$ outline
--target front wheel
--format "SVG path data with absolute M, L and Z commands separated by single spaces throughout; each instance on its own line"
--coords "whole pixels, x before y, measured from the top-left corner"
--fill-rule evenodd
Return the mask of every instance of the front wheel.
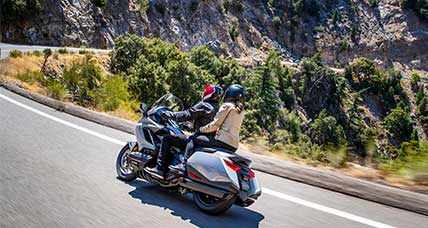
M 116 165 L 116 169 L 119 180 L 120 179 L 124 181 L 132 181 L 136 179 L 137 177 L 136 173 L 132 170 L 127 161 L 127 157 L 131 151 L 130 150 L 128 143 L 127 145 L 126 145 L 122 148 L 117 157 Z
M 213 215 L 217 215 L 222 213 L 229 209 L 232 206 L 236 199 L 236 195 L 232 194 L 225 197 L 221 199 L 215 197 L 199 192 L 194 192 L 193 194 L 193 198 L 195 203 L 198 208 L 206 213 Z

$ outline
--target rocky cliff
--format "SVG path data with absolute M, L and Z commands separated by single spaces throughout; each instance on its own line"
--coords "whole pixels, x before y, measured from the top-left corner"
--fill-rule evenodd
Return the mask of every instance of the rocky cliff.
M 2 38 L 4 42 L 51 45 L 84 46 L 107 48 L 113 47 L 115 37 L 128 33 L 134 33 L 143 36 L 154 36 L 175 43 L 183 50 L 187 50 L 196 45 L 208 44 L 219 53 L 248 59 L 252 63 L 258 60 L 267 48 L 275 48 L 291 61 L 297 61 L 303 56 L 310 56 L 317 52 L 322 53 L 323 60 L 330 65 L 341 66 L 357 56 L 372 57 L 379 65 L 390 65 L 394 62 L 399 62 L 414 68 L 428 70 L 428 23 L 419 17 L 413 11 L 402 8 L 402 0 L 363 1 L 359 0 L 328 0 L 324 1 L 306 0 L 271 0 L 267 1 L 245 0 L 131 0 L 108 0 L 104 7 L 96 7 L 91 0 L 44 0 L 40 12 L 32 17 L 1 23 Z

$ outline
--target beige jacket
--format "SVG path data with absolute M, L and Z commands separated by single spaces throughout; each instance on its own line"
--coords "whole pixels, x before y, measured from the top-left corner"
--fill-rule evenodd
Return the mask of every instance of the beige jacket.
M 199 130 L 203 133 L 207 133 L 216 132 L 215 139 L 223 142 L 237 149 L 239 145 L 239 133 L 242 122 L 243 121 L 244 113 L 243 111 L 239 112 L 239 111 L 233 103 L 225 102 L 220 108 L 213 121 L 205 126 L 201 127 Z

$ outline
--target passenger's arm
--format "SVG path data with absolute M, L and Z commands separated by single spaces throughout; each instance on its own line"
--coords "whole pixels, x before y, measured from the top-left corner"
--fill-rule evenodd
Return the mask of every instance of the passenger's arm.
M 220 127 L 223 123 L 227 116 L 230 111 L 231 107 L 230 105 L 222 105 L 220 109 L 214 118 L 213 121 L 206 125 L 200 128 L 199 131 L 202 133 L 207 133 L 216 132 Z

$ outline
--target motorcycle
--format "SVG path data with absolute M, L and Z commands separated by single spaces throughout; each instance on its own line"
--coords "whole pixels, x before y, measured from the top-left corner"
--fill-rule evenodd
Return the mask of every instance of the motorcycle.
M 148 182 L 168 188 L 175 188 L 183 195 L 189 192 L 193 193 L 193 199 L 197 207 L 204 212 L 210 214 L 220 214 L 229 209 L 233 204 L 244 207 L 251 206 L 261 194 L 261 188 L 250 165 L 251 161 L 223 148 L 193 148 L 193 154 L 187 159 L 185 173 L 178 173 L 171 169 L 163 177 L 149 169 L 155 166 L 162 138 L 166 135 L 173 135 L 181 137 L 186 137 L 183 130 L 184 126 L 178 124 L 173 120 L 164 117 L 163 112 L 182 110 L 183 105 L 180 99 L 171 94 L 165 94 L 149 108 L 142 102 L 141 108 L 142 117 L 135 128 L 136 141 L 127 143 L 118 154 L 116 164 L 118 178 L 124 181 L 132 181 L 137 178 L 141 178 Z M 173 164 L 183 161 L 183 152 L 177 148 L 173 148 L 174 152 Z

